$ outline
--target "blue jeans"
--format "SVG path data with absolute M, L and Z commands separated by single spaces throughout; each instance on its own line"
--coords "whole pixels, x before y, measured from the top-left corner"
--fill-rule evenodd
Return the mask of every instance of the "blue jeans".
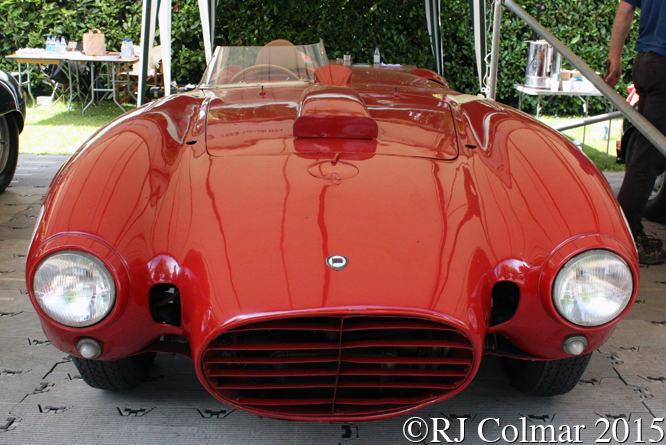
M 626 166 L 626 173 L 618 196 L 618 200 L 630 225 L 634 238 L 642 231 L 642 216 L 643 210 L 649 199 L 656 177 L 666 170 L 666 158 L 643 135 L 639 133 L 629 161 Z M 638 111 L 660 131 L 666 135 L 666 57 L 652 52 L 647 53 L 638 53 L 633 66 L 633 80 L 640 98 L 638 105 Z

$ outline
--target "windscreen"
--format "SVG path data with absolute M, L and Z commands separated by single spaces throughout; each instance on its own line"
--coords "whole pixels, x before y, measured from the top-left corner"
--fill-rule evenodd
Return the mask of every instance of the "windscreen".
M 261 47 L 217 47 L 211 61 L 204 74 L 200 87 L 207 88 L 225 86 L 257 84 L 284 82 L 314 82 L 314 70 L 328 63 L 326 52 L 322 41 L 312 45 L 294 45 L 284 40 L 278 40 Z

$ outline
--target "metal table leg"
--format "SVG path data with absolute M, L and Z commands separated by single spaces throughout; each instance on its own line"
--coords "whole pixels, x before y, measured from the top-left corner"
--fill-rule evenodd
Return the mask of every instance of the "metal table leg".
M 25 65 L 27 66 L 26 72 L 27 82 L 26 80 L 28 95 L 32 99 L 33 103 L 33 109 L 36 109 L 36 101 L 31 91 L 31 73 L 32 69 L 29 63 Z M 22 78 L 22 74 L 21 63 L 18 63 L 18 70 L 19 84 L 20 86 L 24 85 Z
M 110 92 L 114 102 L 121 110 L 126 111 L 122 105 L 118 102 L 115 87 L 116 89 L 115 70 L 115 63 L 100 61 L 101 63 L 97 77 L 95 77 L 94 70 L 95 62 L 91 63 L 91 82 L 92 80 L 91 93 L 92 96 L 90 101 L 86 106 L 83 111 L 84 114 L 86 110 L 95 100 L 95 93 L 104 92 L 104 95 L 99 99 L 100 101 L 106 97 Z M 103 76 L 109 77 L 110 75 L 111 88 L 97 88 L 96 83 Z M 107 71 L 106 74 L 102 74 L 105 67 Z
M 67 110 L 67 114 L 70 114 L 71 106 L 73 99 L 73 87 L 72 76 L 71 67 L 69 61 L 66 60 L 62 62 L 64 63 L 66 67 L 66 72 L 69 84 L 69 98 Z
M 610 144 L 611 137 L 612 119 L 609 119 L 608 122 L 607 144 L 606 158 L 605 167 L 608 167 L 608 163 Z M 610 104 L 608 104 L 606 108 L 608 113 L 614 112 L 613 111 L 613 106 L 611 102 Z
M 91 106 L 94 101 L 95 97 L 95 87 L 96 81 L 94 65 L 95 66 L 94 62 L 90 64 L 91 76 L 91 81 L 90 92 L 91 96 L 90 101 L 87 105 L 85 105 L 82 111 L 82 116 L 86 115 L 85 114 L 85 111 Z
M 112 95 L 113 99 L 117 106 L 123 110 L 124 113 L 126 111 L 123 106 L 119 103 L 117 99 L 116 80 L 116 65 L 115 63 L 111 63 L 111 67 L 112 71 L 111 73 L 112 85 Z

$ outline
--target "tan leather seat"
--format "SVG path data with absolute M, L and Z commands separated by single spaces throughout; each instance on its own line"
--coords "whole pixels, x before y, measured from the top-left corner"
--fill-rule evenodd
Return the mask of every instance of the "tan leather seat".
M 277 65 L 285 68 L 291 71 L 301 77 L 306 77 L 306 72 L 305 63 L 299 51 L 290 41 L 279 39 L 268 43 L 258 53 L 255 63 L 257 65 Z

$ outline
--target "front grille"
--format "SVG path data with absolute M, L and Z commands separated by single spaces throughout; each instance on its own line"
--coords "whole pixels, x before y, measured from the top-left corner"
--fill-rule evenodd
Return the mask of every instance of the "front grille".
M 456 329 L 445 324 L 416 318 L 399 317 L 345 316 L 341 317 L 301 317 L 253 323 L 238 327 L 224 333 L 210 343 L 203 357 L 203 369 L 209 383 L 222 398 L 236 405 L 269 415 L 306 417 L 367 416 L 400 411 L 434 399 L 443 397 L 460 388 L 473 368 L 473 348 L 466 336 Z

